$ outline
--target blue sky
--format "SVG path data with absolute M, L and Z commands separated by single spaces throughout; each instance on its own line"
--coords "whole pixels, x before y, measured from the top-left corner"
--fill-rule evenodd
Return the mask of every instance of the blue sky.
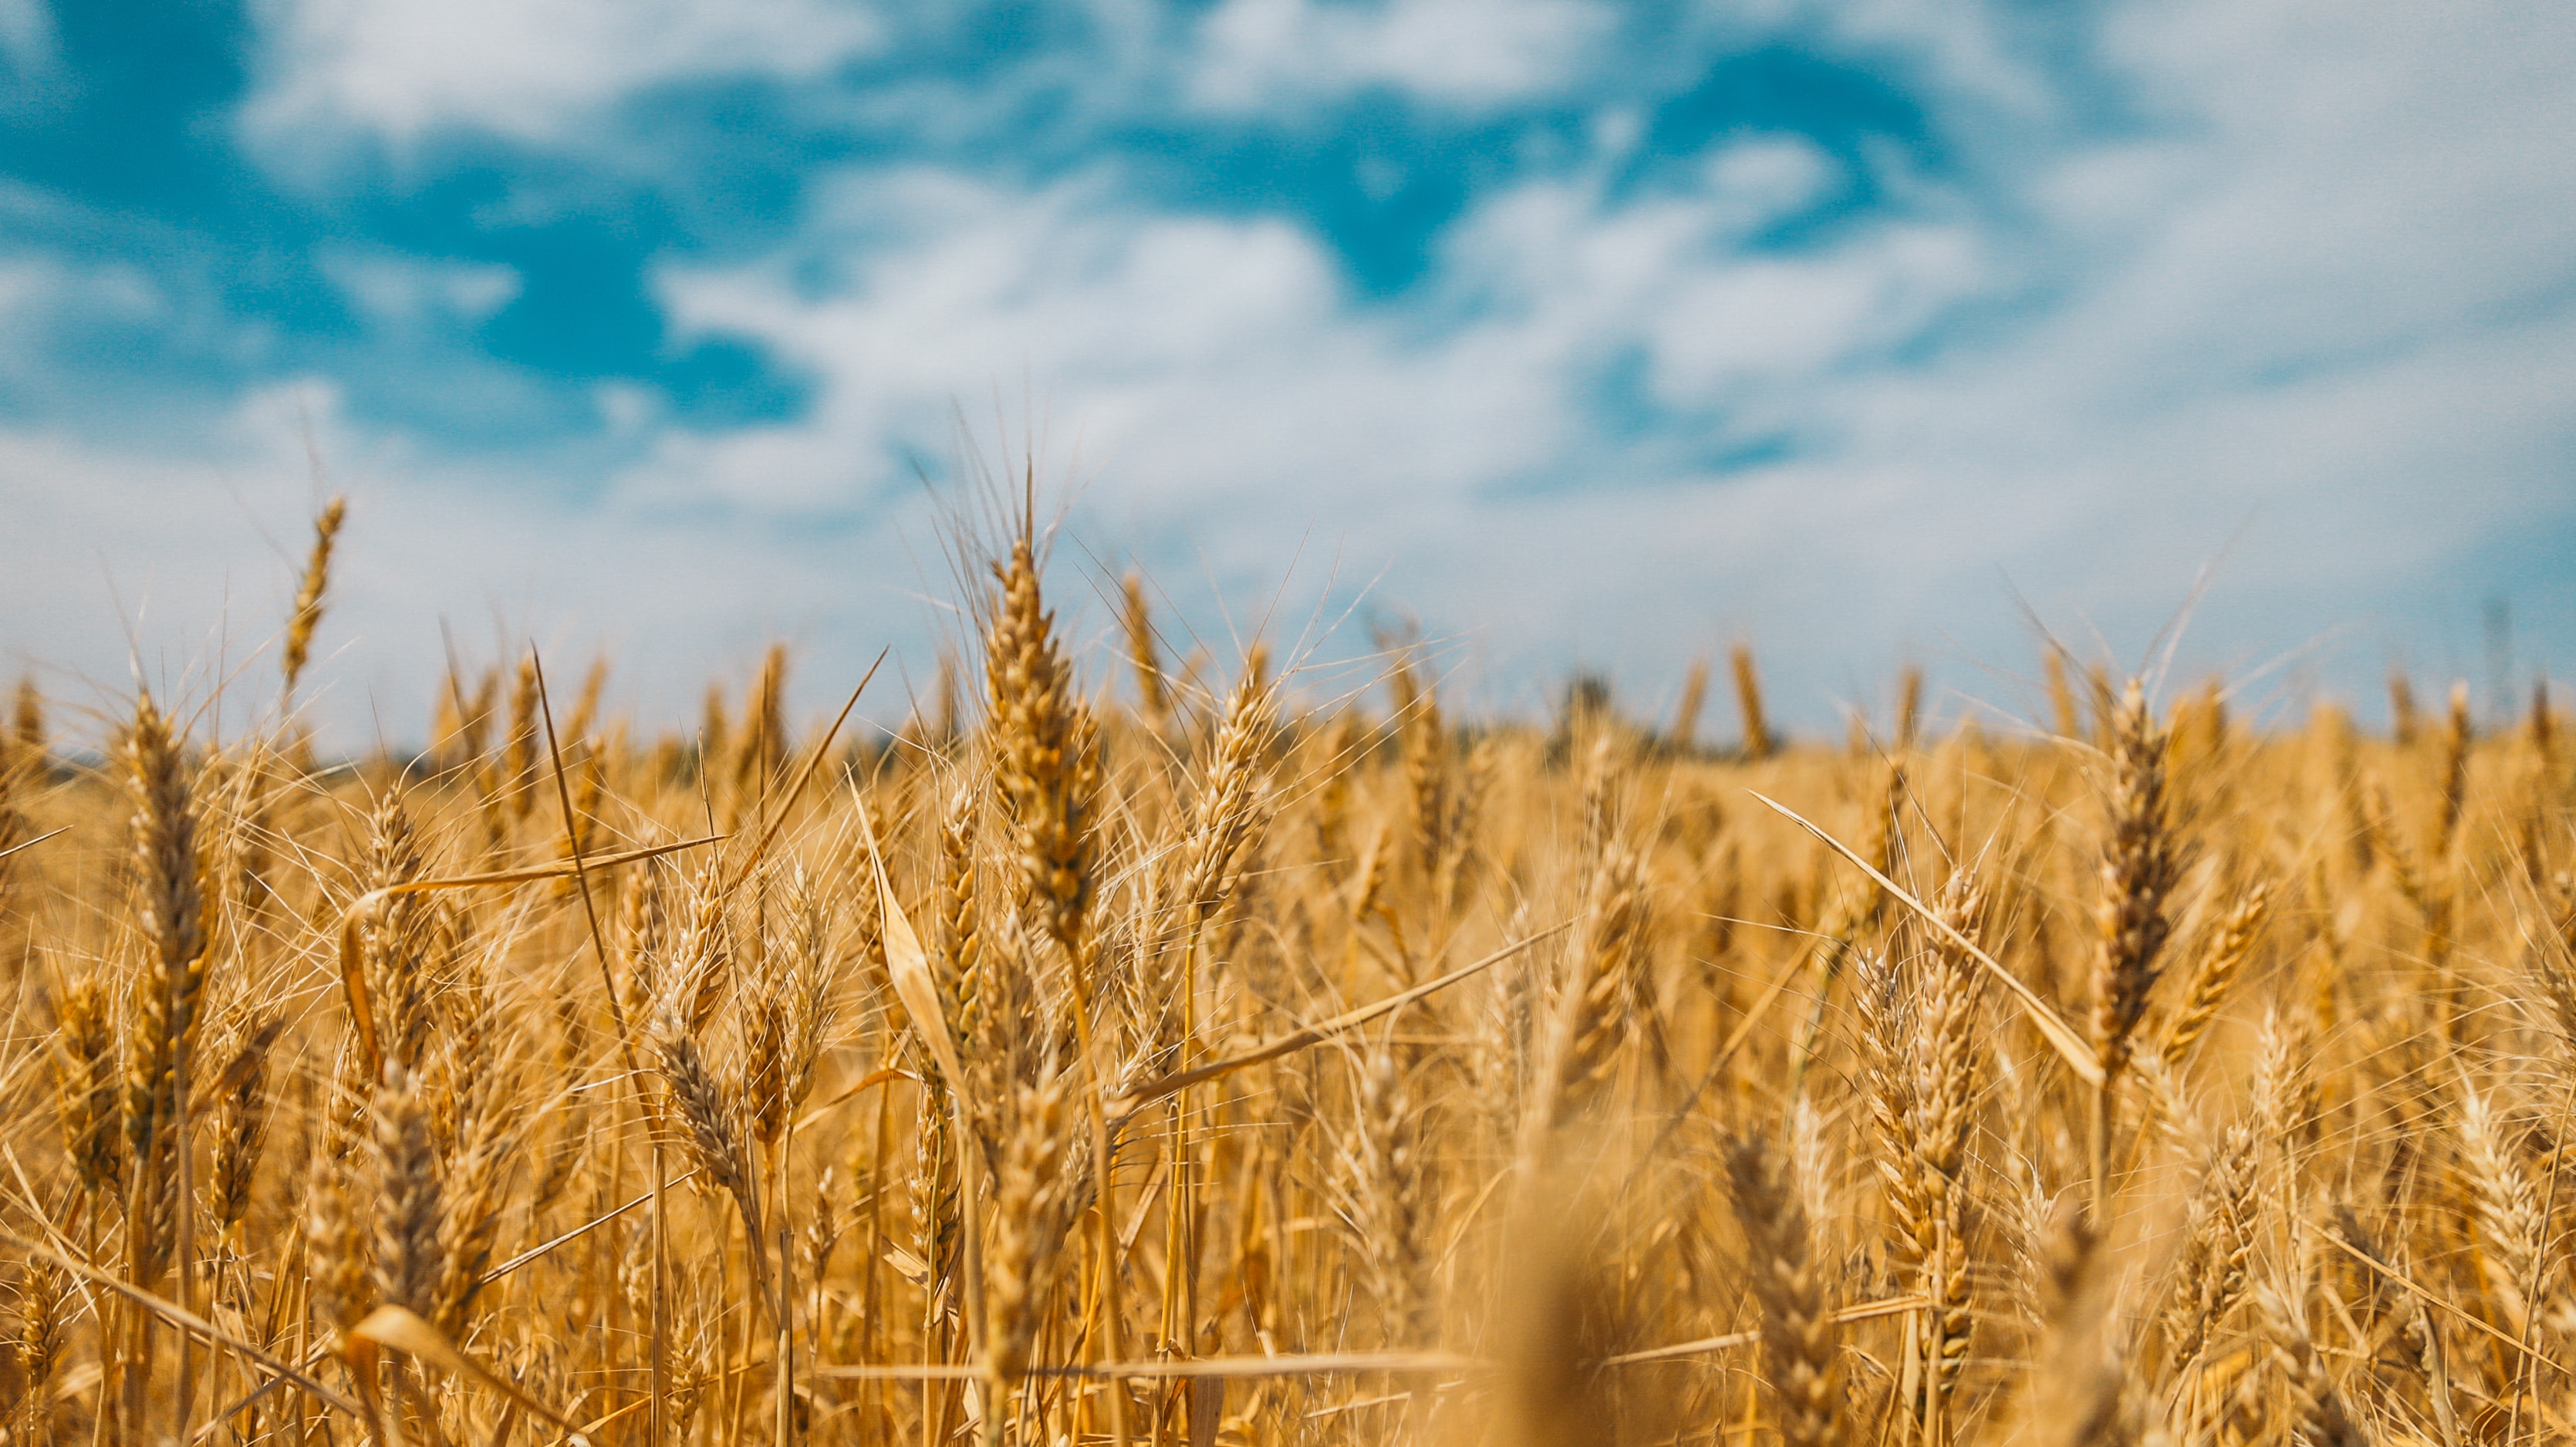
M 0 648 L 75 699 L 105 700 L 133 674 L 203 697 L 272 639 L 323 472 L 355 505 L 314 711 L 336 733 L 417 737 L 446 635 L 475 658 L 532 635 L 562 655 L 613 649 L 624 698 L 670 720 L 771 635 L 799 646 L 808 705 L 889 642 L 925 677 L 949 587 L 931 482 L 1028 452 L 1072 498 L 1063 590 L 1134 560 L 1214 654 L 1259 620 L 1329 659 L 1404 616 L 1449 645 L 1461 687 L 1522 706 L 1579 665 L 1659 708 L 1691 657 L 1745 636 L 1764 652 L 1779 710 L 1807 728 L 1883 698 L 1899 662 L 1928 663 L 1945 705 L 2032 709 L 2033 622 L 2136 661 L 2209 571 L 2180 667 L 2268 670 L 2247 706 L 2291 709 L 2317 687 L 2369 695 L 2391 660 L 2487 686 L 2483 609 L 2508 599 L 2518 674 L 2576 657 L 2576 13 L 2545 5 L 2203 0 L 2052 5 L 1923 0 L 1604 5 L 1587 0 L 1250 0 L 874 6 L 819 0 L 189 0 L 158 8 L 0 0 L 0 496 L 10 521 Z

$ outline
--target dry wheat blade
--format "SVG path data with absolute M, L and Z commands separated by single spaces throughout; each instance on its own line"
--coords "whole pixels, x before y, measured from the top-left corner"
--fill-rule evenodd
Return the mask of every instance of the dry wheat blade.
M 2012 992 L 2028 1018 L 2075 1073 L 2088 1084 L 2099 1087 L 2105 1075 L 2092 1047 L 2043 998 L 1968 938 L 1939 918 L 1936 912 L 1837 839 L 1785 805 L 1755 790 L 1746 790 L 1765 805 L 1800 826 L 1867 875 L 1929 925 L 1989 971 Z

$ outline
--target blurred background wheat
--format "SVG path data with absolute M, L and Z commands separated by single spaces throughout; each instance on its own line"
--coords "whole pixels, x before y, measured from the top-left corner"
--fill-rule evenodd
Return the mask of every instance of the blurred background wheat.
M 1174 657 L 1141 579 L 1118 585 L 1121 657 L 1079 667 L 1052 601 L 1070 587 L 1026 501 L 988 536 L 956 536 L 968 638 L 899 733 L 789 716 L 784 647 L 689 733 L 652 734 L 603 708 L 608 659 L 453 661 L 425 753 L 318 759 L 291 706 L 328 593 L 339 504 L 320 513 L 266 723 L 217 736 L 204 700 L 140 696 L 86 737 L 22 687 L 0 761 L 0 934 L 12 1014 L 0 1067 L 0 1265 L 15 1303 L 0 1399 L 11 1442 L 1178 1443 L 2496 1443 L 2568 1440 L 2576 1309 L 2565 1257 L 2576 1032 L 2569 772 L 2548 698 L 2478 728 L 2465 689 L 2425 716 L 2396 679 L 2393 737 L 2363 736 L 2331 705 L 2291 729 L 2249 730 L 2217 680 L 2187 688 L 2050 650 L 2047 726 L 1928 728 L 1918 676 L 1844 742 L 1777 735 L 1748 648 L 1729 659 L 1743 747 L 1695 747 L 1711 672 L 1695 669 L 1674 719 L 1636 719 L 1580 684 L 1551 724 L 1464 717 L 1444 699 L 1437 650 L 1390 637 L 1365 688 L 1313 687 L 1288 656 Z

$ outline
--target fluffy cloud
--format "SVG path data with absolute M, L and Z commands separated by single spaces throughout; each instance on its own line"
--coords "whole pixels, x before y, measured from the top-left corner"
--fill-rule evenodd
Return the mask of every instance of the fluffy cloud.
M 998 189 L 933 172 L 852 179 L 791 253 L 750 269 L 673 273 L 664 286 L 672 315 L 686 327 L 754 339 L 822 379 L 814 417 L 790 426 L 674 445 L 632 482 L 677 492 L 707 486 L 752 505 L 806 501 L 797 488 L 874 465 L 897 478 L 905 453 L 941 451 L 959 405 L 980 410 L 998 389 L 1056 419 L 1059 445 L 1141 504 L 1186 508 L 1257 496 L 1324 512 L 1400 472 L 1410 489 L 1457 489 L 1561 445 L 1562 405 L 1542 383 L 1448 349 L 1424 356 L 1379 327 L 1347 318 L 1332 262 L 1310 236 L 1278 220 L 1227 222 L 1122 208 L 1096 180 L 1031 194 Z M 841 256 L 843 226 L 879 227 L 881 216 L 906 217 L 901 236 L 885 237 L 824 296 L 807 295 L 798 282 L 812 256 Z M 1041 389 L 1032 400 L 1016 392 L 1021 377 Z
M 260 90 L 244 113 L 250 132 L 272 148 L 294 151 L 315 141 L 306 128 L 369 134 L 402 148 L 443 127 L 457 127 L 538 144 L 557 143 L 598 112 L 656 84 L 737 74 L 809 80 L 871 50 L 883 29 L 870 11 L 830 0 L 729 0 L 721 5 L 684 0 L 269 0 L 261 31 Z
M 928 618 L 915 600 L 925 583 L 905 534 L 926 535 L 926 516 L 807 536 L 720 511 L 586 505 L 541 484 L 542 478 L 443 465 L 410 442 L 351 422 L 330 384 L 313 379 L 254 391 L 185 449 L 99 443 L 47 428 L 0 428 L 0 507 L 24 537 L 65 540 L 62 546 L 25 550 L 0 572 L 0 657 L 40 665 L 49 693 L 77 708 L 113 710 L 135 678 L 236 726 L 274 707 L 276 654 L 316 506 L 334 490 L 352 496 L 305 710 L 338 745 L 422 740 L 448 639 L 475 668 L 538 641 L 567 673 L 596 649 L 616 660 L 616 695 L 657 719 L 686 718 L 704 682 L 739 660 L 744 678 L 762 642 L 782 636 L 798 645 L 804 695 L 845 690 L 886 641 L 927 658 Z M 870 700 L 880 715 L 902 717 L 902 686 L 892 674 Z
M 0 63 L 22 75 L 50 70 L 56 59 L 56 39 L 49 6 L 42 0 L 0 0 Z
M 1328 0 L 1227 0 L 1198 23 L 1195 52 L 1185 63 L 1189 98 L 1212 111 L 1236 111 L 1337 99 L 1369 86 L 1385 86 L 1449 104 L 1478 107 L 1557 95 L 1579 77 L 1618 22 L 1609 7 L 1577 0 L 1392 0 L 1384 5 L 1362 6 Z
M 380 323 L 400 327 L 453 319 L 469 325 L 486 320 L 517 297 L 523 283 L 517 271 L 505 265 L 412 257 L 378 249 L 338 247 L 327 250 L 321 259 L 324 272 L 359 309 Z

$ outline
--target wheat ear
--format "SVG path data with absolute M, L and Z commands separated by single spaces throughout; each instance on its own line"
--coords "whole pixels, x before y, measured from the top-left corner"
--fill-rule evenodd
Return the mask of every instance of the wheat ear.
M 1742 729 L 1742 754 L 1746 759 L 1757 761 L 1768 758 L 1777 750 L 1777 741 L 1768 723 L 1759 676 L 1750 646 L 1739 642 L 1730 648 L 1730 662 L 1737 695 Z
M 2141 683 L 2133 678 L 2106 720 L 2111 769 L 2106 807 L 2109 825 L 2100 867 L 2102 897 L 2097 908 L 2098 951 L 2094 982 L 2093 1036 L 2103 1079 L 2095 1094 L 2093 1137 L 2095 1210 L 2101 1212 L 2109 1191 L 2118 1082 L 2133 1052 L 2132 1036 L 2162 969 L 2162 956 L 2171 931 L 2169 899 L 2180 878 L 2182 863 L 2166 801 L 2167 735 L 2148 706 Z
M 2208 1028 L 2255 951 L 2272 906 L 2273 888 L 2269 880 L 2258 880 L 2242 889 L 2195 965 L 2189 985 L 2166 1033 L 2162 1048 L 2163 1063 L 2170 1069 L 2179 1069 Z
M 1767 1381 L 1774 1395 L 1783 1447 L 1834 1447 L 1845 1440 L 1844 1404 L 1834 1327 L 1821 1268 L 1811 1257 L 1811 1224 L 1792 1184 L 1790 1169 L 1759 1135 L 1730 1141 L 1726 1160 L 1734 1213 L 1748 1245 L 1747 1275 L 1762 1312 L 1761 1342 Z
M 315 518 L 313 544 L 300 584 L 283 647 L 283 691 L 290 699 L 309 659 L 311 643 L 321 621 L 335 543 L 346 516 L 346 497 L 333 496 Z

